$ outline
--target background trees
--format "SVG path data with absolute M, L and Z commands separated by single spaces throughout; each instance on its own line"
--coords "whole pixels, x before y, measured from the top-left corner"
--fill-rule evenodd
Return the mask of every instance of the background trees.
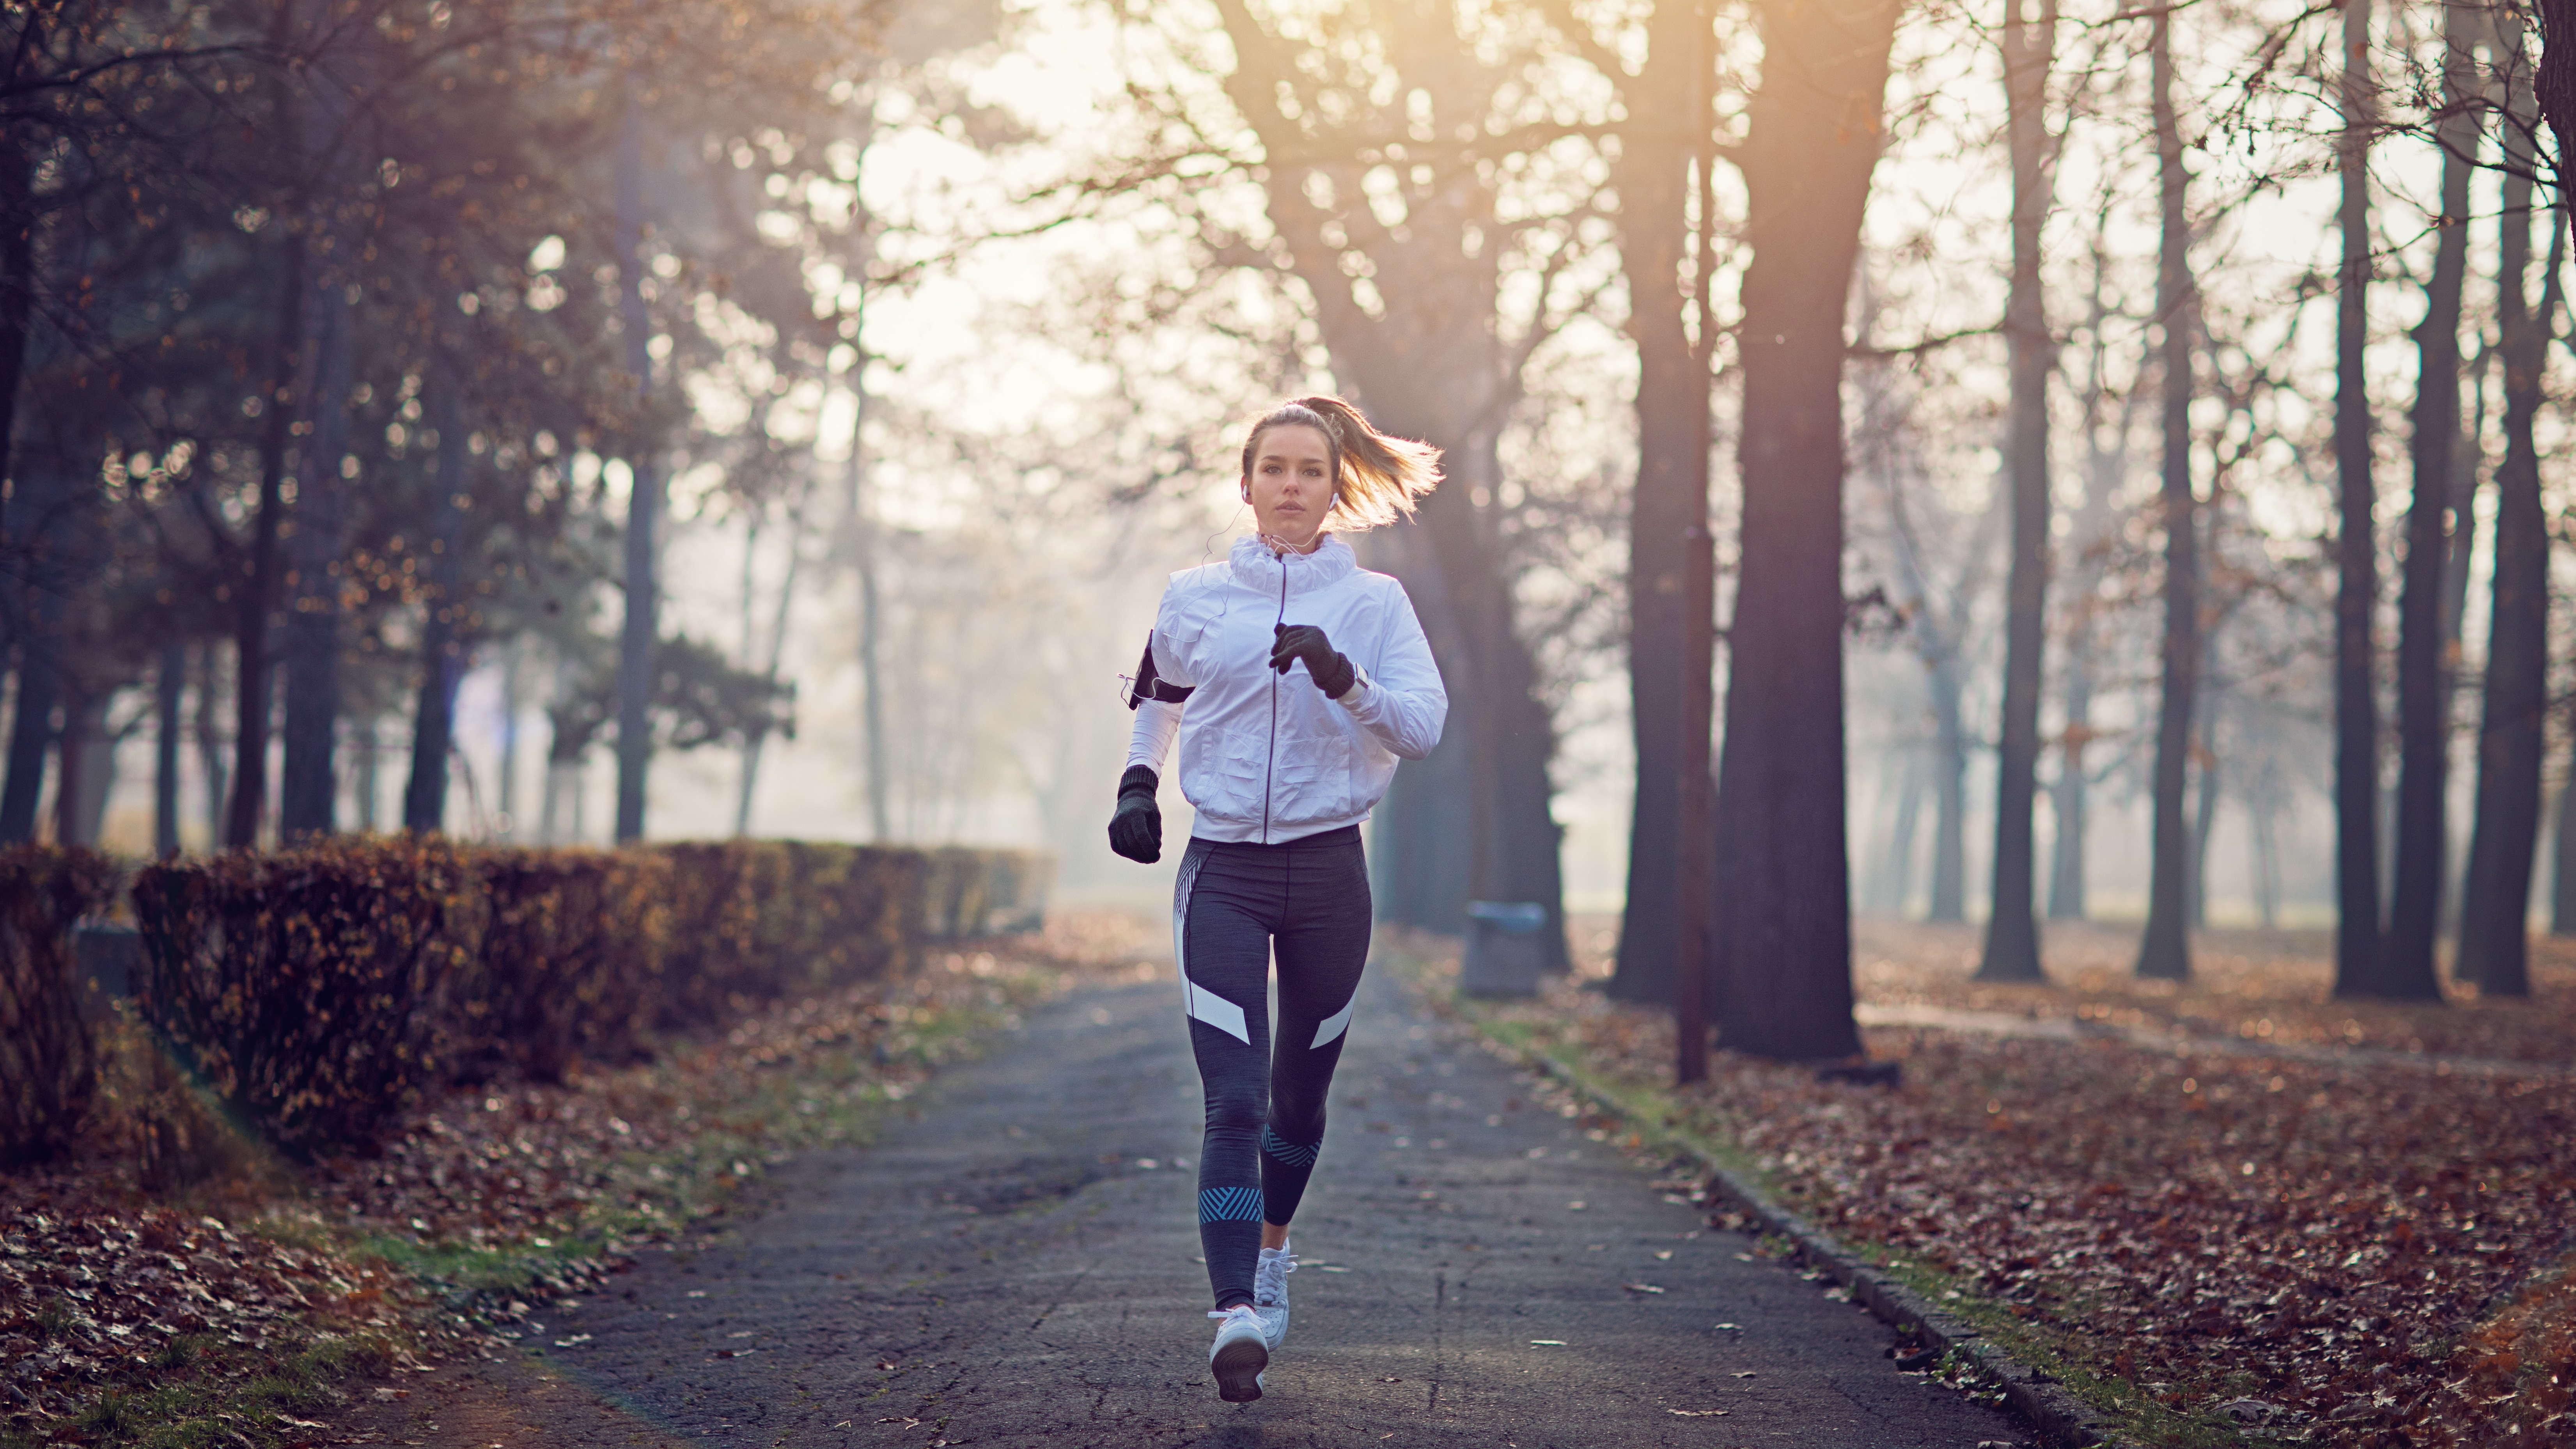
M 1381 907 L 1393 919 L 1453 929 L 1470 897 L 1543 901 L 1556 921 L 1624 905 L 1617 993 L 1671 995 L 1688 519 L 1714 518 L 1725 697 L 1716 881 L 1728 1039 L 1794 1055 L 1846 1051 L 1847 868 L 1875 908 L 1988 923 L 1991 971 L 2044 971 L 2037 873 L 2052 917 L 2154 918 L 2142 966 L 2178 971 L 2195 921 L 2340 922 L 2347 992 L 2427 992 L 2447 899 L 2470 977 L 2506 992 L 2556 763 L 2551 616 L 2557 245 L 2533 231 L 2553 194 L 2547 56 L 2502 12 L 2092 11 L 1570 3 L 951 7 L 492 0 L 140 7 L 61 2 L 11 12 L 0 168 L 0 432 L 8 442 L 0 836 L 108 834 L 152 850 L 400 823 L 523 837 L 730 829 L 1051 840 L 1078 888 L 1145 893 L 1091 849 L 1121 721 L 1103 709 L 1160 577 L 1219 546 L 1233 424 L 1277 394 L 1331 387 L 1448 450 L 1453 478 L 1413 524 L 1363 541 L 1422 601 L 1458 704 L 1449 744 L 1403 774 L 1374 827 Z M 2385 528 L 2373 481 L 2404 443 L 2407 526 Z

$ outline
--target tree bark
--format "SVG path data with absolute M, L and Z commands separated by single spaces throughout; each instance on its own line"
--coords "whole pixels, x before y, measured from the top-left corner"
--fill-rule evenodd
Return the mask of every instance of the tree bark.
M 154 855 L 162 860 L 176 857 L 180 849 L 180 765 L 182 753 L 183 699 L 188 673 L 188 640 L 165 622 L 168 634 L 161 644 L 156 676 L 154 832 Z
M 1750 104 L 1743 164 L 1751 261 L 1741 281 L 1739 344 L 1744 385 L 1739 453 L 1742 514 L 1717 812 L 1715 944 L 1725 989 L 1719 1010 L 1723 1040 L 1734 1049 L 1780 1059 L 1841 1058 L 1861 1050 L 1853 1018 L 1846 841 L 1841 503 L 1845 470 L 1841 405 L 1846 308 L 1872 174 L 1882 143 L 1881 117 L 1898 6 L 1893 0 L 1824 0 L 1761 10 L 1762 81 Z
M 2423 320 L 2417 328 L 2418 390 L 2411 418 L 2410 456 L 2413 484 L 2406 526 L 2397 664 L 2400 766 L 2393 889 L 2380 967 L 2368 994 L 2395 999 L 2436 1001 L 2441 998 L 2436 960 L 2447 849 L 2446 806 L 2450 700 L 2444 619 L 2452 479 L 2460 431 L 2460 324 L 2467 259 L 2469 187 L 2478 139 L 2478 122 L 2464 95 L 2474 12 L 2464 5 L 2444 7 L 2444 108 L 2435 132 L 2442 155 L 2437 243 Z
M 455 699 L 465 663 L 463 565 L 467 440 L 461 381 L 453 364 L 442 362 L 433 366 L 433 406 L 438 445 L 434 466 L 430 582 L 422 623 L 420 667 L 409 772 L 403 805 L 403 828 L 418 832 L 441 832 L 449 783 L 448 761 L 453 748 Z
M 2190 406 L 2193 388 L 2191 320 L 2194 314 L 2183 146 L 2173 91 L 2171 12 L 2163 9 L 2150 22 L 2152 107 L 2159 159 L 2161 228 L 2156 310 L 2160 323 L 2160 380 L 2162 444 L 2161 520 L 2165 537 L 2163 673 L 2153 771 L 2151 869 L 2148 916 L 2136 969 L 2142 977 L 2181 980 L 2191 975 L 2186 893 L 2190 836 L 2184 803 L 2200 656 L 2196 501 L 2191 470 Z
M 2366 293 L 2372 270 L 2367 165 L 2376 101 L 2369 52 L 2371 0 L 2347 0 L 2343 8 L 2343 61 L 2339 89 L 2343 123 L 2339 141 L 2341 258 L 2338 279 L 2337 384 L 2333 432 L 2338 484 L 2338 570 L 2334 676 L 2337 879 L 2336 995 L 2371 995 L 2378 975 L 2381 937 L 2378 828 L 2379 762 L 2374 633 L 2378 572 L 2367 351 Z
M 2207 860 L 2222 795 L 2222 773 L 2216 752 L 2215 690 L 2204 689 L 2199 705 L 2203 717 L 2197 751 L 2199 758 L 2191 830 L 2189 867 L 2186 882 L 2187 919 L 2191 930 L 2204 930 L 2208 925 Z
M 2047 320 L 2041 266 L 2042 231 L 2052 202 L 2045 107 L 2057 16 L 2055 0 L 2037 0 L 2036 19 L 2025 18 L 2025 0 L 2007 0 L 2002 40 L 2013 182 L 2012 261 L 2004 324 L 2010 382 L 2007 453 L 2011 533 L 1993 885 L 1980 980 L 2043 981 L 2036 913 L 2035 800 L 2051 535 L 2048 387 L 2055 349 Z
M 2532 109 L 2527 93 L 2509 96 L 2498 283 L 2499 342 L 2504 374 L 2506 451 L 2499 470 L 2488 656 L 2483 684 L 2476 804 L 2454 975 L 2489 996 L 2527 996 L 2530 889 L 2541 809 L 2542 767 L 2548 706 L 2547 657 L 2549 543 L 2535 435 L 2550 322 L 2559 306 L 2563 213 L 2554 212 L 2542 305 L 2535 316 L 2525 292 L 2537 160 L 2522 130 Z M 2499 14 L 2499 49 L 2518 54 L 2519 30 Z
M 619 662 L 617 718 L 617 788 L 614 839 L 621 844 L 641 839 L 645 831 L 646 777 L 651 755 L 650 708 L 654 690 L 658 633 L 657 535 L 662 509 L 663 482 L 658 457 L 646 441 L 651 395 L 650 318 L 643 295 L 642 254 L 644 216 L 641 106 L 630 84 L 616 157 L 615 243 L 625 363 L 631 377 L 633 415 L 627 449 L 631 480 L 624 539 L 624 611 Z
M 1952 640 L 1942 640 L 1937 654 L 1927 657 L 1927 684 L 1935 722 L 1935 814 L 1932 870 L 1926 920 L 1939 923 L 1957 923 L 1966 920 L 1965 808 L 1968 747 L 1962 700 L 1962 683 Z
M 1638 470 L 1629 517 L 1629 676 L 1636 779 L 1618 963 L 1608 991 L 1616 999 L 1667 1005 L 1674 1000 L 1681 880 L 1673 865 L 1682 850 L 1678 786 L 1682 766 L 1686 676 L 1706 666 L 1685 654 L 1687 557 L 1692 529 L 1706 527 L 1710 385 L 1706 364 L 1688 331 L 1682 274 L 1689 231 L 1689 165 L 1705 147 L 1709 20 L 1697 0 L 1658 0 L 1650 25 L 1648 57 L 1635 82 L 1622 88 L 1631 121 L 1613 177 L 1620 201 L 1620 254 L 1630 302 L 1626 329 L 1637 350 Z
M 2559 937 L 2576 936 L 2576 742 L 2572 742 L 2569 774 L 2559 793 L 2552 843 L 2553 854 L 2551 935 Z
M 64 694 L 65 589 L 70 577 L 62 556 L 73 487 L 56 459 L 29 460 L 22 449 L 12 497 L 8 499 L 6 540 L 17 574 L 12 612 L 19 618 L 17 684 L 4 785 L 0 783 L 0 844 L 24 843 L 37 838 L 39 808 L 47 758 L 55 739 L 54 713 Z
M 2555 203 L 2563 209 L 2570 205 L 2568 158 L 2576 158 L 2576 0 L 2539 0 L 2543 47 L 2533 79 L 2536 103 L 2556 142 L 2558 192 Z
M 310 22 L 317 52 L 304 68 L 298 133 L 310 188 L 304 199 L 306 250 L 295 410 L 303 438 L 295 447 L 289 611 L 282 638 L 286 696 L 279 801 L 279 835 L 288 843 L 333 832 L 338 785 L 335 758 L 341 707 L 341 565 L 345 550 L 344 515 L 353 370 L 353 309 L 348 299 L 364 245 L 347 181 L 355 168 L 359 43 L 318 10 Z
M 14 476 L 10 469 L 17 399 L 32 338 L 33 298 L 37 283 L 34 163 L 21 128 L 0 130 L 0 476 Z M 32 32 L 38 12 L 30 11 L 23 22 Z

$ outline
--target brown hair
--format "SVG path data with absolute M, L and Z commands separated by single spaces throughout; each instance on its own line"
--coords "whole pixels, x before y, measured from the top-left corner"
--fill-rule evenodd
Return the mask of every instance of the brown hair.
M 1388 436 L 1378 431 L 1354 405 L 1334 395 L 1302 397 L 1282 404 L 1254 421 L 1242 451 L 1242 475 L 1248 482 L 1256 449 L 1264 432 L 1283 425 L 1314 428 L 1326 437 L 1333 464 L 1334 501 L 1324 520 L 1325 528 L 1354 531 L 1392 523 L 1413 513 L 1415 501 L 1441 482 L 1440 449 L 1422 442 Z

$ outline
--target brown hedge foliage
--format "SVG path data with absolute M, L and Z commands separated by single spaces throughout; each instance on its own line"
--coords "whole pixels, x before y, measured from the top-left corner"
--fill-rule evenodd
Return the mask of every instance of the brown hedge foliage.
M 558 1082 L 576 1058 L 619 1063 L 639 1054 L 661 998 L 673 876 L 671 861 L 653 852 L 566 849 L 480 851 L 475 862 L 486 910 L 480 949 L 449 998 L 448 1071 L 478 1081 L 508 1064 L 535 1081 Z
M 674 844 L 657 848 L 671 865 L 669 946 L 660 1021 L 666 1030 L 684 1030 L 735 1017 L 764 1002 L 819 991 L 908 969 L 911 943 L 922 936 L 925 859 L 937 852 L 801 842 L 729 841 Z
M 768 841 L 692 843 L 614 851 L 474 849 L 408 836 L 348 839 L 271 854 L 237 853 L 152 866 L 137 879 L 133 898 L 149 960 L 139 997 L 145 1017 L 214 1090 L 287 1149 L 308 1156 L 338 1147 L 366 1147 L 432 1084 L 515 1075 L 555 1082 L 578 1060 L 621 1062 L 649 1049 L 650 1034 L 717 1030 L 759 1006 L 909 971 L 919 940 L 981 932 L 1003 902 L 1025 902 L 1045 858 L 1004 852 L 941 851 Z
M 237 852 L 147 867 L 132 890 L 147 961 L 138 1000 L 147 1019 L 183 1053 L 211 1088 L 243 1111 L 275 1142 L 300 1156 L 375 1141 L 379 1131 L 415 1102 L 435 1071 L 443 990 L 475 955 L 484 903 L 472 854 L 435 836 L 343 839 L 272 853 Z
M 72 935 L 81 918 L 102 909 L 113 893 L 118 871 L 106 856 L 87 848 L 19 845 L 0 850 L 0 1165 L 19 1165 L 53 1158 L 68 1147 L 97 1089 L 99 1051 L 82 1003 Z

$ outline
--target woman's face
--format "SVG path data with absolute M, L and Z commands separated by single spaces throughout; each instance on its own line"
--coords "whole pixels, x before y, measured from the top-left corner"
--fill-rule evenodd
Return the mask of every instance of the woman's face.
M 1297 552 L 1309 551 L 1315 544 L 1333 500 L 1333 467 L 1329 442 L 1319 429 L 1286 423 L 1266 429 L 1256 441 L 1250 474 L 1245 481 L 1247 497 L 1254 509 L 1257 529 L 1266 537 Z

